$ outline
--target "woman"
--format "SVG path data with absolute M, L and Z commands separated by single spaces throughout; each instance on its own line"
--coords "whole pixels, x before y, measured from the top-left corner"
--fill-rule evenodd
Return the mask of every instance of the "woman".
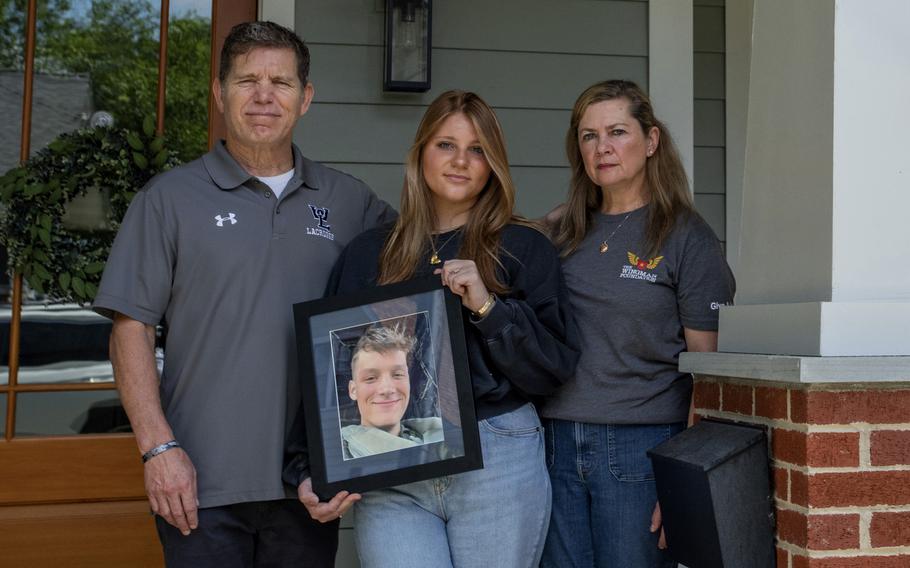
M 465 332 L 484 463 L 482 470 L 365 493 L 355 507 L 355 540 L 363 567 L 492 566 L 529 567 L 538 565 L 549 521 L 550 487 L 544 461 L 541 425 L 529 397 L 552 394 L 571 374 L 578 357 L 573 340 L 574 328 L 567 312 L 567 301 L 556 250 L 544 235 L 513 215 L 514 194 L 501 128 L 491 108 L 474 93 L 451 91 L 442 94 L 427 108 L 408 155 L 400 216 L 394 227 L 366 232 L 350 243 L 337 263 L 329 285 L 329 293 L 354 293 L 368 286 L 439 273 L 444 284 L 460 297 L 465 311 Z
M 677 370 L 680 351 L 716 351 L 718 306 L 732 302 L 735 284 L 716 235 L 693 209 L 686 176 L 666 127 L 655 118 L 649 99 L 636 84 L 626 81 L 606 81 L 587 88 L 575 103 L 565 143 L 572 176 L 567 204 L 548 216 L 560 252 L 572 306 L 581 335 L 581 358 L 574 378 L 543 403 L 541 415 L 545 418 L 548 466 L 553 486 L 553 512 L 542 565 L 549 567 L 587 566 L 676 567 L 666 554 L 652 470 L 645 452 L 685 428 L 690 406 L 691 376 Z

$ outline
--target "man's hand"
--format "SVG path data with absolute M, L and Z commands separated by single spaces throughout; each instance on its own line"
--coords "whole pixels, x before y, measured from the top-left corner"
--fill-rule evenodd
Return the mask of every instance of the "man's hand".
M 652 516 L 650 528 L 650 532 L 653 533 L 660 529 L 658 544 L 658 549 L 666 549 L 667 547 L 666 539 L 664 530 L 662 526 L 662 518 L 660 506 L 658 501 L 655 506 Z
M 198 527 L 198 508 L 196 474 L 195 469 L 188 455 L 180 448 L 175 448 L 157 455 L 144 464 L 144 469 L 146 490 L 152 511 L 180 530 L 184 536 L 190 535 L 190 531 Z
M 313 519 L 318 521 L 324 523 L 340 518 L 357 501 L 361 498 L 361 494 L 353 494 L 346 491 L 342 491 L 337 494 L 329 502 L 320 502 L 318 497 L 312 490 L 311 478 L 307 478 L 298 486 L 298 495 L 299 499 L 307 509 Z

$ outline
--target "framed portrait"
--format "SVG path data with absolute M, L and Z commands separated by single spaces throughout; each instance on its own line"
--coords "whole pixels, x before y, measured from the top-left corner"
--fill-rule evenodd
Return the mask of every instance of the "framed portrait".
M 362 290 L 358 295 L 332 297 L 294 304 L 298 356 L 313 488 L 318 495 L 329 498 L 342 490 L 361 492 L 482 468 L 482 458 L 465 344 L 460 299 L 443 286 L 437 276 Z

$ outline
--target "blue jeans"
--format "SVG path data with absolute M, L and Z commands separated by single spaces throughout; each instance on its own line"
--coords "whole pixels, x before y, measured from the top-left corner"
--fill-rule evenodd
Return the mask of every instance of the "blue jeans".
M 646 451 L 684 429 L 685 423 L 649 425 L 604 425 L 555 420 L 546 420 L 546 457 L 553 490 L 553 510 L 541 566 L 545 568 L 589 568 L 593 567 L 654 568 L 675 568 L 676 564 L 665 551 L 658 549 L 658 533 L 649 532 L 651 518 L 657 499 L 653 471 Z
M 354 509 L 354 536 L 362 568 L 530 568 L 538 565 L 550 516 L 551 489 L 544 462 L 542 429 L 534 407 L 528 404 L 513 411 L 479 421 L 484 469 L 365 493 Z

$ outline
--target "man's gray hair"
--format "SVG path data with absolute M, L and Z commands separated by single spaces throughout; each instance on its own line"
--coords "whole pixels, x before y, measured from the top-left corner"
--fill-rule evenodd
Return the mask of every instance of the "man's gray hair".
M 270 21 L 243 22 L 233 27 L 225 39 L 222 49 L 219 71 L 219 80 L 223 83 L 226 79 L 237 56 L 244 55 L 256 48 L 267 48 L 290 49 L 295 53 L 297 64 L 297 73 L 302 87 L 307 84 L 310 61 L 310 57 L 308 49 L 304 42 L 292 30 Z

